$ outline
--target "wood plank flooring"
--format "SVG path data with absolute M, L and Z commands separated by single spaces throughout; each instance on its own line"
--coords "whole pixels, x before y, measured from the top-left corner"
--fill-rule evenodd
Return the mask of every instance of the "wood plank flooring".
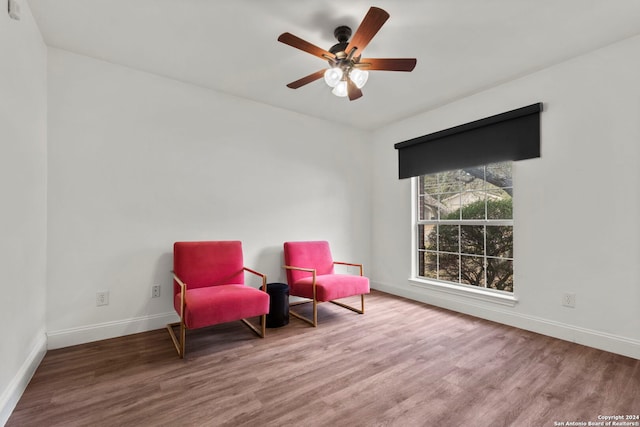
M 179 360 L 165 329 L 48 352 L 6 426 L 441 426 L 552 426 L 571 421 L 598 421 L 598 415 L 640 415 L 640 361 L 456 313 L 375 291 L 366 300 L 366 314 L 360 315 L 329 303 L 319 305 L 319 328 L 313 328 L 292 316 L 289 325 L 267 330 L 267 338 L 260 339 L 239 322 L 187 332 L 187 358 Z M 310 311 L 310 304 L 295 307 L 301 312 Z

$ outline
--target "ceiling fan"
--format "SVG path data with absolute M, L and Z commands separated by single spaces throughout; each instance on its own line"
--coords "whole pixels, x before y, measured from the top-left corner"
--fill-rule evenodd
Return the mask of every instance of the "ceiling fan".
M 375 7 L 371 7 L 353 36 L 349 41 L 352 34 L 351 28 L 344 26 L 340 26 L 335 29 L 334 34 L 338 42 L 327 51 L 308 42 L 288 32 L 283 33 L 278 37 L 278 41 L 328 61 L 329 69 L 323 69 L 288 84 L 287 87 L 295 89 L 324 77 L 326 83 L 333 88 L 332 93 L 338 96 L 348 96 L 351 101 L 358 99 L 363 95 L 361 90 L 368 78 L 368 71 L 376 70 L 389 71 L 402 71 L 409 72 L 413 70 L 416 64 L 416 58 L 362 58 L 362 53 L 366 47 L 390 16 L 385 10 Z

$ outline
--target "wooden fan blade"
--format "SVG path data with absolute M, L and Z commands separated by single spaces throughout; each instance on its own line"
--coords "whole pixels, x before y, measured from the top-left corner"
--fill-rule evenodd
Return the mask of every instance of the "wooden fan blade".
M 350 100 L 351 101 L 355 100 L 363 96 L 361 89 L 360 89 L 349 79 L 347 79 L 347 88 L 348 96 Z
M 296 89 L 307 84 L 319 79 L 323 77 L 326 70 L 324 69 L 323 69 L 302 78 L 293 82 L 287 84 L 287 87 L 294 89 Z
M 373 70 L 396 71 L 403 71 L 410 72 L 415 68 L 417 61 L 415 58 L 363 58 L 358 62 L 356 66 L 364 70 Z
M 302 39 L 290 33 L 286 32 L 278 36 L 278 41 L 311 54 L 320 58 L 323 59 L 335 58 L 335 55 Z
M 380 29 L 389 17 L 390 15 L 382 9 L 375 7 L 371 7 L 350 41 L 345 51 L 348 55 L 351 52 L 352 48 L 356 48 L 360 54 L 364 50 L 371 40 Z

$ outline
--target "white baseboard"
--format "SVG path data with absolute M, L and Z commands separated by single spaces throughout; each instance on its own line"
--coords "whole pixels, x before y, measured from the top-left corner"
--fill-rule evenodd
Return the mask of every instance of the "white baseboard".
M 7 387 L 0 396 L 0 425 L 3 426 L 5 425 L 18 402 L 39 365 L 46 354 L 47 342 L 46 336 L 43 331 L 39 336 L 31 351 L 23 363 L 20 368 Z
M 471 299 L 467 300 L 444 293 L 409 287 L 403 287 L 377 282 L 371 282 L 371 288 L 454 311 L 534 332 L 575 343 L 634 358 L 640 360 L 640 341 L 629 338 L 567 324 L 548 319 L 526 315 L 507 310 L 498 306 L 490 307 L 478 303 Z
M 47 332 L 47 349 L 55 349 L 128 335 L 162 328 L 167 324 L 179 321 L 179 318 L 175 312 L 163 313 L 102 323 L 67 329 Z

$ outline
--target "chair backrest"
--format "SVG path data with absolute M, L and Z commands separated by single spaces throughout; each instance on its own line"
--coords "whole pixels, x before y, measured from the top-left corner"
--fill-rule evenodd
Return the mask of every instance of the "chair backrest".
M 316 269 L 316 275 L 333 274 L 334 272 L 333 261 L 328 241 L 302 241 L 300 242 L 284 242 L 284 256 L 286 265 L 300 267 Z M 312 273 L 292 270 L 287 270 L 287 280 L 290 285 L 303 278 L 312 276 Z
M 194 241 L 192 242 L 174 242 L 174 272 L 186 284 L 188 289 L 229 284 L 244 284 L 243 257 L 241 241 Z M 174 294 L 179 292 L 179 286 L 174 282 Z

